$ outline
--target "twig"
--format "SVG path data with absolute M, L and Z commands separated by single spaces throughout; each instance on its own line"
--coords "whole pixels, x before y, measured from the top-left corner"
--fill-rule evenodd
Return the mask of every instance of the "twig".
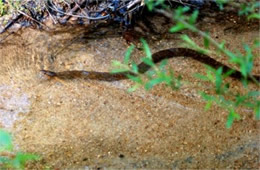
M 49 30 L 50 28 L 49 27 L 45 25 L 33 18 L 28 15 L 22 11 L 21 10 L 17 10 L 19 13 L 29 18 L 40 25 L 41 25 L 48 28 Z

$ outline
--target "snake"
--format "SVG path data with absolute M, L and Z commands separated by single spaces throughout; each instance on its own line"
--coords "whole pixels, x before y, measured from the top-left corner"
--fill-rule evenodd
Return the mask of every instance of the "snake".
M 212 58 L 208 55 L 198 51 L 188 48 L 170 48 L 163 50 L 159 51 L 152 54 L 152 60 L 154 63 L 158 63 L 165 59 L 170 59 L 178 57 L 184 57 L 191 58 L 205 64 L 217 69 L 217 68 L 222 67 L 223 69 L 223 73 L 227 73 L 228 71 L 232 70 L 230 77 L 232 77 L 236 79 L 240 80 L 244 77 L 240 71 L 233 69 L 226 65 Z M 90 71 L 80 70 L 75 70 L 56 72 L 48 70 L 40 70 L 41 73 L 45 75 L 49 78 L 53 78 L 55 77 L 61 79 L 75 79 L 77 78 L 93 80 L 108 81 L 108 82 L 129 79 L 129 75 L 133 76 L 137 76 L 138 75 L 132 72 L 128 71 L 126 71 L 117 73 L 103 72 Z M 143 74 L 147 72 L 147 71 L 152 67 L 144 62 L 139 63 L 137 66 L 139 74 Z M 259 84 L 260 80 L 260 76 L 258 75 L 252 75 L 248 77 L 248 81 L 249 80 L 258 84 Z

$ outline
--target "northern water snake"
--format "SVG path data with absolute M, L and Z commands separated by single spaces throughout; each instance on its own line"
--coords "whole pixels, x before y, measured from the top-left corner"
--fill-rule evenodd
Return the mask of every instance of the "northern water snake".
M 157 63 L 165 59 L 169 59 L 171 58 L 185 56 L 183 57 L 188 57 L 203 63 L 209 65 L 214 68 L 223 67 L 223 73 L 225 73 L 230 70 L 234 70 L 232 74 L 230 76 L 237 79 L 242 79 L 243 77 L 242 73 L 239 71 L 233 69 L 222 63 L 217 61 L 209 56 L 201 53 L 192 49 L 186 48 L 169 48 L 171 49 L 162 50 L 157 52 L 152 55 L 153 63 Z M 41 70 L 42 73 L 50 78 L 55 77 L 62 79 L 73 79 L 77 78 L 88 79 L 104 81 L 116 81 L 126 79 L 128 79 L 127 74 L 134 75 L 135 77 L 135 74 L 131 72 L 125 72 L 117 73 L 113 74 L 108 72 L 98 72 L 92 71 L 78 70 L 55 72 L 47 70 Z M 146 72 L 152 67 L 143 62 L 141 62 L 138 66 L 138 71 L 142 74 Z M 256 82 L 256 81 L 260 82 L 260 76 L 258 75 L 253 75 L 249 77 L 249 80 Z

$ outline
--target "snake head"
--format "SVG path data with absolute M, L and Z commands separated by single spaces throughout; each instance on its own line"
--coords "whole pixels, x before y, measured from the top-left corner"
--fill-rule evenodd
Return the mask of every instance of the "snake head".
M 46 70 L 40 70 L 41 73 L 51 78 L 52 77 L 54 77 L 58 75 L 54 72 Z

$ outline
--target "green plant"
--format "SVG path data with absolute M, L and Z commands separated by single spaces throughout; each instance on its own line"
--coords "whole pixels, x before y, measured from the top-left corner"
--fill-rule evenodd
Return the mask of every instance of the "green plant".
M 187 46 L 203 53 L 216 53 L 216 54 L 228 57 L 230 63 L 235 64 L 239 67 L 242 77 L 241 81 L 246 92 L 245 94 L 241 94 L 238 92 L 232 92 L 229 88 L 229 84 L 224 81 L 234 70 L 223 73 L 223 67 L 216 69 L 207 66 L 207 75 L 196 74 L 196 77 L 203 81 L 207 81 L 214 85 L 215 90 L 215 94 L 208 94 L 204 92 L 199 92 L 207 104 L 206 104 L 205 109 L 209 109 L 212 104 L 216 104 L 225 109 L 229 113 L 227 118 L 226 127 L 230 128 L 235 120 L 239 120 L 240 117 L 236 110 L 240 107 L 246 107 L 254 110 L 255 118 L 259 120 L 260 118 L 260 99 L 259 101 L 260 94 L 258 91 L 250 90 L 248 86 L 248 80 L 251 79 L 259 86 L 258 82 L 252 75 L 253 64 L 255 57 L 252 52 L 254 49 L 259 48 L 259 42 L 257 39 L 253 46 L 243 45 L 246 54 L 236 53 L 232 52 L 225 47 L 225 42 L 218 43 L 213 39 L 211 38 L 209 33 L 199 30 L 195 25 L 199 12 L 198 10 L 193 11 L 191 15 L 185 14 L 191 9 L 188 7 L 180 7 L 173 12 L 165 5 L 163 0 L 161 1 L 146 0 L 148 8 L 162 14 L 176 22 L 176 24 L 169 31 L 173 33 L 186 29 L 196 33 L 204 38 L 204 47 L 201 47 L 194 42 L 188 35 L 184 35 L 181 37 Z M 147 44 L 144 40 L 141 40 L 143 44 L 143 48 L 147 56 L 141 60 L 153 68 L 146 74 L 147 81 L 143 80 L 138 72 L 136 64 L 132 62 L 132 67 L 127 66 L 133 46 L 128 50 L 123 64 L 117 61 L 113 63 L 114 67 L 121 67 L 128 71 L 134 73 L 139 76 L 130 76 L 128 77 L 136 83 L 129 91 L 136 90 L 138 87 L 143 86 L 148 90 L 157 84 L 164 83 L 174 89 L 179 89 L 181 84 L 180 81 L 180 77 L 175 78 L 173 70 L 167 72 L 165 68 L 167 61 L 163 61 L 158 67 L 151 61 L 151 53 Z M 254 1 L 253 3 L 246 4 L 242 4 L 239 13 L 240 15 L 244 14 L 248 16 L 248 19 L 257 18 L 259 14 L 256 8 L 259 6 L 259 2 Z M 229 3 L 229 1 L 218 0 L 217 2 L 222 9 L 224 3 Z M 214 46 L 216 50 L 212 51 L 208 50 L 210 46 Z M 160 5 L 165 8 L 163 9 L 155 8 Z M 114 70 L 114 72 L 118 72 L 121 70 Z
M 3 16 L 6 12 L 6 8 L 7 8 L 5 4 L 4 4 L 2 0 L 0 0 L 0 16 Z
M 11 135 L 7 132 L 3 130 L 0 129 L 0 165 L 1 169 L 24 169 L 27 162 L 30 161 L 38 160 L 41 158 L 38 156 L 33 154 L 20 152 L 14 152 Z
M 244 3 L 240 5 L 241 10 L 239 11 L 239 15 L 244 15 L 248 16 L 248 19 L 260 19 L 260 13 L 259 9 L 260 5 L 260 2 L 255 0 L 252 0 L 252 1 L 245 3 Z
M 113 61 L 112 65 L 115 69 L 112 70 L 112 73 L 115 73 L 127 71 L 132 73 L 135 75 L 127 74 L 128 78 L 135 82 L 135 85 L 129 89 L 127 90 L 130 92 L 135 91 L 138 87 L 143 86 L 144 86 L 146 90 L 148 90 L 160 83 L 164 83 L 165 84 L 173 89 L 178 89 L 181 85 L 181 76 L 175 77 L 174 73 L 171 68 L 169 71 L 166 70 L 167 60 L 163 60 L 158 67 L 152 60 L 152 56 L 151 52 L 147 43 L 144 39 L 141 39 L 146 56 L 146 57 L 142 58 L 143 62 L 151 67 L 150 71 L 149 71 L 143 76 L 137 71 L 139 71 L 136 63 L 132 62 L 129 63 L 130 56 L 134 48 L 134 46 L 133 45 L 129 47 L 124 58 L 124 62 L 122 63 L 118 61 Z
M 225 48 L 224 43 L 225 42 L 219 43 L 210 37 L 209 33 L 203 32 L 196 28 L 194 24 L 195 24 L 198 15 L 198 11 L 195 11 L 189 16 L 183 14 L 190 9 L 187 7 L 179 7 L 175 12 L 173 16 L 174 20 L 178 23 L 170 29 L 170 32 L 176 32 L 184 29 L 188 29 L 198 34 L 204 38 L 204 48 L 199 47 L 186 35 L 182 36 L 182 38 L 187 45 L 196 49 L 201 52 L 208 52 L 209 45 L 213 45 L 217 49 L 216 53 L 229 57 L 229 62 L 238 65 L 243 76 L 241 80 L 243 84 L 246 91 L 249 91 L 248 94 L 233 94 L 228 88 L 228 84 L 222 84 L 225 82 L 223 80 L 232 73 L 232 70 L 224 75 L 223 74 L 223 68 L 216 69 L 218 70 L 208 67 L 207 68 L 207 76 L 200 76 L 199 78 L 203 80 L 208 81 L 215 84 L 216 95 L 208 95 L 204 93 L 201 93 L 202 97 L 207 101 L 207 108 L 213 103 L 217 104 L 227 110 L 229 113 L 227 120 L 226 127 L 229 128 L 232 126 L 233 121 L 240 118 L 239 114 L 236 112 L 237 108 L 241 106 L 250 108 L 254 110 L 256 119 L 259 119 L 259 102 L 258 97 L 260 96 L 259 93 L 248 90 L 248 78 L 252 78 L 259 87 L 259 83 L 254 79 L 252 75 L 253 63 L 255 57 L 252 52 L 252 50 L 259 47 L 259 41 L 255 41 L 254 45 L 251 47 L 245 44 L 244 46 L 245 54 L 238 53 L 234 53 Z M 163 11 L 166 16 L 170 17 L 170 13 Z

